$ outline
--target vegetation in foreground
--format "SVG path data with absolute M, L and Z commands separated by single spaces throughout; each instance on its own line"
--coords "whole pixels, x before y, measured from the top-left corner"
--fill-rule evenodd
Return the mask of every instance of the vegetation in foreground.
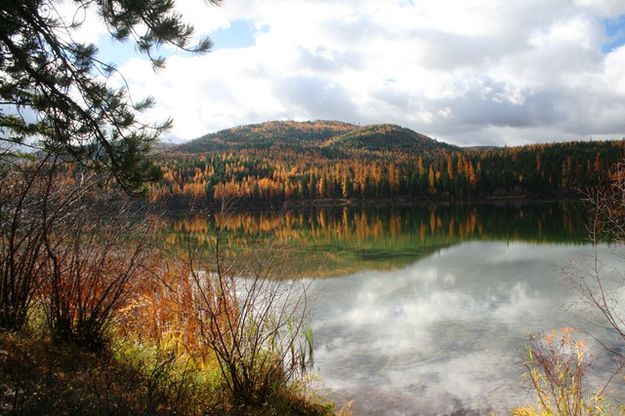
M 155 104 L 153 98 L 131 99 L 127 85 L 115 65 L 100 61 L 96 46 L 75 40 L 87 14 L 97 14 L 116 41 L 132 40 L 157 70 L 166 63 L 159 50 L 164 44 L 193 53 L 204 53 L 212 46 L 208 37 L 197 40 L 192 26 L 184 22 L 173 1 L 89 1 L 32 0 L 0 2 L 0 72 L 2 76 L 0 120 L 0 395 L 1 414 L 111 414 L 134 415 L 171 414 L 329 414 L 332 408 L 309 400 L 301 385 L 309 355 L 304 328 L 304 291 L 294 292 L 270 284 L 264 273 L 272 256 L 247 260 L 244 266 L 215 240 L 211 258 L 202 258 L 190 247 L 184 261 L 167 253 L 152 239 L 153 223 L 128 194 L 140 195 L 150 181 L 160 178 L 161 172 L 151 159 L 151 147 L 171 125 L 171 119 L 150 124 L 141 113 Z M 234 275 L 250 277 L 240 284 Z M 221 1 L 210 0 L 205 3 L 216 5 Z
M 590 369 L 590 362 L 584 341 L 577 337 L 578 331 L 572 328 L 564 328 L 559 331 L 552 331 L 548 333 L 530 337 L 527 349 L 527 355 L 524 365 L 527 371 L 525 375 L 535 394 L 537 405 L 522 407 L 513 409 L 512 416 L 578 416 L 623 415 L 625 411 L 615 402 L 610 401 L 602 389 L 595 391 L 589 388 L 586 377 Z
M 130 415 L 271 414 L 334 415 L 333 407 L 311 393 L 306 371 L 312 358 L 312 336 L 306 328 L 306 289 L 292 270 L 286 270 L 278 247 L 265 246 L 263 250 L 243 253 L 232 248 L 215 233 L 212 241 L 199 247 L 190 241 L 185 252 L 170 253 L 159 244 L 154 223 L 131 197 L 78 167 L 73 176 L 59 176 L 55 166 L 44 163 L 24 166 L 21 172 L 5 172 L 1 185 L 0 226 L 0 352 L 0 409 L 14 415 L 51 414 L 125 414 Z M 293 277 L 288 284 L 267 278 L 277 273 Z
M 88 352 L 71 343 L 60 343 L 43 334 L 2 331 L 0 337 L 1 413 L 12 415 L 212 415 L 334 415 L 333 405 L 325 403 L 303 384 L 278 385 L 266 402 L 253 406 L 239 404 L 224 387 L 218 368 L 211 365 L 202 365 L 188 358 L 182 358 L 173 351 L 135 341 L 114 342 L 105 353 Z

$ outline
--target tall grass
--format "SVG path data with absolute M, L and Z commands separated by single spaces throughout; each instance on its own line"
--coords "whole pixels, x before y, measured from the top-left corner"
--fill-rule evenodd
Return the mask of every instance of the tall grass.
M 565 328 L 558 331 L 554 331 L 536 336 L 531 336 L 527 345 L 527 356 L 524 364 L 526 371 L 525 376 L 530 383 L 535 394 L 537 404 L 532 407 L 521 407 L 513 410 L 513 416 L 598 416 L 624 414 L 616 408 L 610 408 L 610 404 L 603 395 L 603 391 L 593 392 L 588 384 L 586 377 L 590 369 L 590 363 L 586 345 L 582 339 L 577 337 L 577 330 L 570 328 Z

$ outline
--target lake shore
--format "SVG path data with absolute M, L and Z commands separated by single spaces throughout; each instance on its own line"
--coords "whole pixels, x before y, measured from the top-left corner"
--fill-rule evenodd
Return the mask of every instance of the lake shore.
M 544 196 L 530 197 L 523 195 L 516 195 L 496 196 L 480 198 L 399 198 L 377 199 L 326 199 L 277 201 L 273 203 L 259 202 L 252 203 L 233 203 L 223 205 L 210 202 L 193 201 L 161 202 L 148 205 L 149 209 L 172 217 L 185 216 L 190 212 L 218 212 L 223 209 L 227 212 L 244 212 L 267 211 L 277 212 L 297 208 L 351 207 L 380 207 L 443 206 L 491 205 L 498 206 L 517 206 L 531 204 L 551 204 L 555 203 L 570 204 L 579 204 L 583 203 L 581 195 L 568 194 L 560 196 Z

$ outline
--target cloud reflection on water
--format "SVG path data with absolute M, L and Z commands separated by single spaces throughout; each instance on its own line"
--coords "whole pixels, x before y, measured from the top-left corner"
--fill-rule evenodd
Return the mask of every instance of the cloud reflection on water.
M 461 408 L 483 409 L 487 407 L 502 408 L 527 402 L 527 390 L 520 385 L 522 351 L 525 337 L 531 332 L 575 325 L 573 314 L 563 312 L 563 305 L 570 303 L 572 293 L 557 273 L 564 264 L 588 251 L 588 247 L 491 242 L 471 242 L 449 248 L 400 270 L 362 272 L 339 278 L 314 281 L 312 288 L 316 368 L 325 383 L 339 398 L 355 400 L 355 414 L 445 414 Z

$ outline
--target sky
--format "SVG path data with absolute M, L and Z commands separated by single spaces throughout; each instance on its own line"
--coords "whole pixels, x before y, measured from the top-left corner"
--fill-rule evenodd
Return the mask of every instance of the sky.
M 88 20 L 78 36 L 99 46 L 101 58 L 116 63 L 127 80 L 133 97 L 153 96 L 158 104 L 145 115 L 147 121 L 174 118 L 174 126 L 164 139 L 178 143 L 229 127 L 273 120 L 339 120 L 358 124 L 395 123 L 446 142 L 461 145 L 511 145 L 549 141 L 625 138 L 625 0 L 224 0 L 222 7 L 209 6 L 204 0 L 176 0 L 177 8 L 187 22 L 194 25 L 198 35 L 210 35 L 215 45 L 209 54 L 195 56 L 164 48 L 161 52 L 168 57 L 167 68 L 154 72 L 147 58 L 137 53 L 132 44 L 113 41 L 95 13 Z

